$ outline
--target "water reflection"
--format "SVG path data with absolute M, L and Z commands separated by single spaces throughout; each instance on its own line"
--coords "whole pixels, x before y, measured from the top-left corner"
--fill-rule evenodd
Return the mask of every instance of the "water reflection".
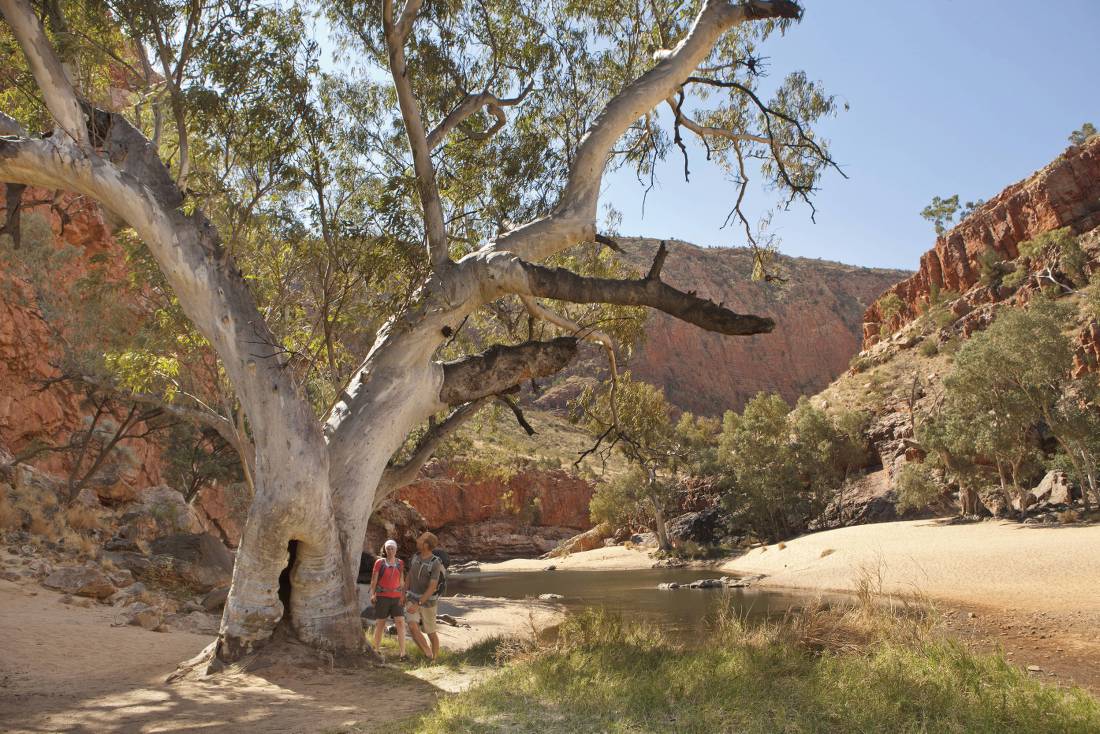
M 722 574 L 709 570 L 661 569 L 647 570 L 520 572 L 473 574 L 452 577 L 448 582 L 448 592 L 514 599 L 533 598 L 543 594 L 560 594 L 563 598 L 556 601 L 573 611 L 595 606 L 623 615 L 627 620 L 642 620 L 659 625 L 674 637 L 687 641 L 703 630 L 707 619 L 712 620 L 723 605 L 731 604 L 737 612 L 751 618 L 778 616 L 813 602 L 817 597 L 757 588 L 657 590 L 658 584 L 672 582 L 683 584 L 703 578 L 719 578 Z

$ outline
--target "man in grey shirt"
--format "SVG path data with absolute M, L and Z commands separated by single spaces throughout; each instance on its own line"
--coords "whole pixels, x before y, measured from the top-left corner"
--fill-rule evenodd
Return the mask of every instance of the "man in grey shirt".
M 444 570 L 442 560 L 432 553 L 438 545 L 438 539 L 432 532 L 424 532 L 416 541 L 417 553 L 413 555 L 408 568 L 406 618 L 412 638 L 424 654 L 431 660 L 435 659 L 439 651 L 439 641 L 436 625 L 437 599 L 433 597 L 441 581 Z

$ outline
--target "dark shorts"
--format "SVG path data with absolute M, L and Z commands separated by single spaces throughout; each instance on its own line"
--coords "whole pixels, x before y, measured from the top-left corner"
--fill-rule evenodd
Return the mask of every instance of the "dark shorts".
M 395 620 L 403 617 L 404 613 L 404 609 L 401 598 L 397 597 L 388 597 L 378 596 L 374 605 L 375 614 L 373 618 L 377 621 L 391 618 Z

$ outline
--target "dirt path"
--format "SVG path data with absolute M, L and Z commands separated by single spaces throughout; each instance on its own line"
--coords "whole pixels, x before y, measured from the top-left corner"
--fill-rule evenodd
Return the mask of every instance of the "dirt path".
M 60 603 L 60 595 L 31 584 L 0 580 L 0 731 L 9 732 L 218 732 L 321 732 L 358 724 L 356 731 L 371 731 L 429 708 L 444 691 L 459 689 L 473 680 L 469 673 L 438 666 L 409 674 L 388 667 L 344 671 L 276 665 L 246 673 L 223 674 L 214 679 L 164 682 L 177 664 L 197 654 L 212 641 L 209 637 L 179 632 L 161 633 L 114 625 L 116 609 L 98 605 L 87 608 Z M 440 628 L 443 647 L 458 650 L 488 636 L 523 631 L 529 624 L 543 625 L 552 622 L 557 612 L 545 605 L 466 597 L 447 610 L 470 624 L 469 628 Z

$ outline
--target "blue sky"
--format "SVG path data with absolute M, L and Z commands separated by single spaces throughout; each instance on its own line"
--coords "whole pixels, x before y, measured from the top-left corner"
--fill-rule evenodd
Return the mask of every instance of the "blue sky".
M 1100 0 L 1066 0 L 1056 3 L 1015 0 L 806 0 L 805 20 L 785 36 L 771 39 L 762 51 L 770 60 L 772 77 L 802 69 L 851 106 L 820 127 L 849 178 L 827 173 L 815 202 L 818 210 L 814 225 L 804 204 L 776 214 L 771 228 L 780 238 L 779 249 L 784 253 L 876 267 L 916 268 L 920 254 L 934 244 L 932 225 L 919 217 L 919 211 L 936 195 L 960 194 L 962 200 L 988 197 L 1045 165 L 1066 147 L 1068 134 L 1087 120 L 1100 125 Z M 642 191 L 632 171 L 618 172 L 607 177 L 603 198 L 622 213 L 621 234 L 676 238 L 708 246 L 744 245 L 743 235 L 735 228 L 720 229 L 735 191 L 716 167 L 706 165 L 702 149 L 693 150 L 691 183 L 684 184 L 681 158 L 672 157 L 664 163 L 641 216 Z M 750 211 L 762 213 L 775 204 L 775 193 L 750 189 Z

